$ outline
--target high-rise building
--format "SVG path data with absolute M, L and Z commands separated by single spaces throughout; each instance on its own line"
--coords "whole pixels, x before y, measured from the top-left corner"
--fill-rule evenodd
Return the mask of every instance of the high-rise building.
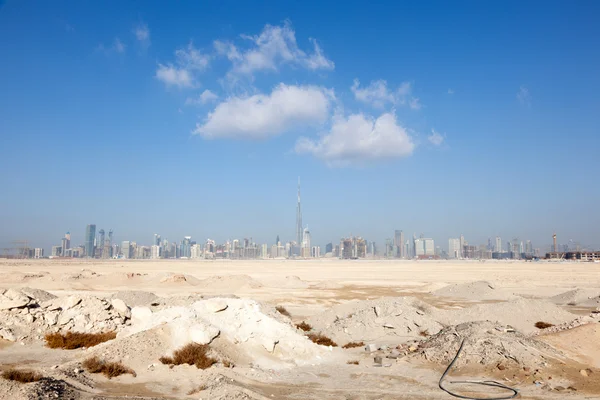
M 189 258 L 191 257 L 191 236 L 185 236 L 183 240 L 180 245 L 180 257 Z
M 415 238 L 414 243 L 415 241 L 415 257 L 431 257 L 435 256 L 435 248 L 433 239 L 429 238 Z
M 153 246 L 154 245 L 160 246 L 161 244 L 161 236 L 158 234 L 154 234 Z
M 460 236 L 460 258 L 465 258 L 464 248 L 467 243 L 465 241 L 464 236 L 462 233 Z
M 449 240 L 448 253 L 448 257 L 453 259 L 457 259 L 461 258 L 460 239 L 456 238 L 450 238 Z
M 325 251 L 326 255 L 328 253 L 333 253 L 333 247 L 332 243 L 327 243 L 325 247 Z
M 307 226 L 303 232 L 301 251 L 301 256 L 304 257 L 311 257 L 311 235 L 309 230 Z
M 320 246 L 313 246 L 311 250 L 311 257 L 316 258 L 320 258 Z
M 61 253 L 63 256 L 67 254 L 67 250 L 71 249 L 70 248 L 70 236 L 71 236 L 69 232 L 67 232 L 64 237 L 61 241 Z
M 154 245 L 152 246 L 151 247 L 151 253 L 150 258 L 153 259 L 159 259 L 161 255 L 161 247 L 158 245 Z
M 395 232 L 393 245 L 396 250 L 395 254 L 394 252 L 394 257 L 405 258 L 406 256 L 405 252 L 404 239 L 404 235 L 402 230 L 396 230 Z
M 85 245 L 85 256 L 88 257 L 94 257 L 94 246 L 96 231 L 96 225 L 94 224 L 90 224 L 86 226 Z
M 302 246 L 301 245 L 303 238 L 303 229 L 301 205 L 300 190 L 300 178 L 298 178 L 297 202 L 296 225 L 296 242 L 298 246 Z
M 122 258 L 127 259 L 131 258 L 132 254 L 131 253 L 131 247 L 132 249 L 131 242 L 129 241 L 123 241 L 121 245 L 121 250 Z
M 494 251 L 498 253 L 501 253 L 503 248 L 502 246 L 502 242 L 501 237 L 497 236 L 496 236 L 495 240 L 495 244 Z
M 51 256 L 53 257 L 57 257 L 61 256 L 62 253 L 61 252 L 62 249 L 61 246 L 54 246 L 52 247 Z
M 34 251 L 34 258 L 39 259 L 39 258 L 43 258 L 44 254 L 44 249 L 42 248 L 35 248 Z

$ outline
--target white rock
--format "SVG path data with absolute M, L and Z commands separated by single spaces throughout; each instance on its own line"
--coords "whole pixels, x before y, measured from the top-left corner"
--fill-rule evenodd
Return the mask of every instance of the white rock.
M 56 325 L 58 320 L 58 312 L 49 312 L 44 315 L 44 319 L 46 323 L 47 324 L 51 326 Z
M 112 306 L 119 314 L 120 315 L 125 318 L 131 318 L 131 312 L 130 308 L 126 305 L 124 301 L 120 299 L 113 299 L 111 302 Z
M 27 305 L 30 301 L 29 297 L 25 295 L 20 292 L 13 289 L 9 289 L 2 295 L 0 295 L 0 310 L 6 310 L 23 307 Z
M 80 297 L 73 295 L 65 298 L 61 300 L 60 307 L 64 310 L 68 310 L 74 307 L 79 304 L 82 300 Z
M 35 318 L 33 315 L 29 314 L 27 314 L 26 316 L 25 314 L 24 321 L 29 324 L 30 324 L 34 322 Z
M 365 351 L 368 352 L 373 352 L 378 350 L 378 346 L 375 344 L 367 344 L 365 348 Z
M 217 298 L 213 298 L 215 299 L 209 299 L 205 300 L 202 302 L 208 312 L 212 312 L 214 313 L 224 311 L 228 306 L 227 302 L 225 300 Z
M 146 307 L 133 307 L 131 310 L 131 319 L 138 323 L 145 323 L 149 322 L 152 317 L 152 311 L 150 308 Z
M 58 317 L 57 324 L 62 326 L 67 324 L 72 321 L 75 316 L 79 315 L 79 311 L 77 310 L 72 309 L 65 311 L 61 312 L 59 316 Z
M 194 342 L 198 344 L 208 344 L 212 342 L 221 332 L 216 327 L 200 323 L 190 326 L 189 331 L 190 339 Z
M 0 328 L 0 337 L 6 340 L 10 341 L 15 342 L 17 339 L 13 333 L 9 328 Z

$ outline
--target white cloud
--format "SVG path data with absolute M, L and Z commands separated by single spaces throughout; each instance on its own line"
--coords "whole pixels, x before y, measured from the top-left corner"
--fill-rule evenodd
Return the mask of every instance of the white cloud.
M 328 119 L 330 106 L 333 96 L 331 91 L 316 86 L 296 86 L 281 84 L 274 89 L 270 95 L 259 94 L 248 97 L 231 97 L 217 105 L 213 112 L 209 113 L 203 124 L 198 123 L 194 132 L 206 138 L 234 138 L 261 139 L 277 135 L 296 127 L 322 124 Z
M 140 24 L 134 27 L 132 31 L 137 40 L 145 47 L 149 46 L 150 42 L 150 33 L 149 29 L 147 25 L 143 23 L 140 23 Z
M 188 105 L 203 105 L 209 102 L 211 102 L 219 98 L 218 97 L 214 92 L 213 92 L 207 89 L 203 92 L 196 98 L 187 98 L 185 104 Z
M 165 65 L 159 64 L 155 77 L 162 81 L 168 86 L 176 86 L 180 88 L 192 88 L 198 86 L 195 78 L 195 74 L 206 69 L 210 62 L 210 56 L 202 53 L 190 42 L 187 47 L 175 50 L 176 66 L 171 63 Z
M 314 47 L 314 52 L 310 54 L 300 50 L 296 41 L 295 32 L 290 23 L 286 22 L 281 26 L 266 25 L 261 33 L 255 36 L 245 35 L 240 36 L 252 44 L 247 49 L 241 50 L 231 43 L 217 40 L 213 43 L 218 54 L 225 56 L 233 63 L 233 67 L 229 75 L 251 75 L 257 71 L 266 70 L 277 71 L 282 64 L 295 64 L 312 70 L 323 69 L 334 69 L 334 63 L 325 56 L 321 48 L 314 39 L 310 39 Z
M 295 151 L 300 154 L 310 154 L 332 165 L 340 166 L 389 158 L 399 158 L 411 155 L 415 147 L 413 140 L 406 129 L 398 124 L 394 113 L 385 113 L 376 119 L 360 114 L 353 114 L 348 117 L 340 116 L 334 117 L 330 131 L 316 140 L 301 137 L 296 143 Z
M 409 103 L 409 107 L 414 110 L 418 110 L 421 109 L 422 106 L 420 102 L 419 98 L 414 98 L 414 97 L 410 99 Z
M 446 138 L 434 130 L 432 128 L 432 134 L 428 136 L 428 141 L 435 146 L 441 146 L 443 143 L 445 139 Z
M 106 47 L 102 44 L 100 44 L 97 48 L 97 50 L 102 52 L 107 56 L 111 54 L 116 53 L 122 54 L 126 52 L 126 46 L 117 36 L 114 40 L 112 45 L 108 47 Z
M 525 86 L 521 86 L 518 91 L 516 96 L 521 105 L 528 107 L 532 106 L 531 105 L 531 96 L 529 90 Z
M 194 81 L 189 71 L 185 69 L 178 68 L 172 65 L 166 65 L 159 64 L 155 77 L 160 80 L 164 82 L 168 86 L 175 86 L 181 88 L 190 88 L 195 86 Z
M 389 90 L 386 80 L 379 80 L 373 81 L 366 87 L 360 88 L 360 81 L 355 79 L 351 88 L 356 100 L 369 104 L 377 108 L 383 108 L 386 104 L 399 105 L 407 105 L 412 109 L 417 110 L 422 107 L 418 98 L 410 97 L 412 89 L 410 82 L 403 82 L 395 91 Z
M 192 42 L 190 42 L 187 47 L 176 50 L 175 54 L 178 64 L 184 68 L 188 70 L 197 70 L 201 71 L 206 69 L 210 62 L 210 56 L 206 54 L 201 53 L 199 50 L 195 48 Z

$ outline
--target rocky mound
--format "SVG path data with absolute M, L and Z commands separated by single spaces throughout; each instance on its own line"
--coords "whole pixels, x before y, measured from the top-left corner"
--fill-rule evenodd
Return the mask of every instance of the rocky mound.
M 158 302 L 161 298 L 154 294 L 154 293 L 142 291 L 119 291 L 112 296 L 112 298 L 120 299 L 121 300 L 131 307 L 140 306 L 149 306 L 153 303 Z
M 467 283 L 450 285 L 434 291 L 431 293 L 437 296 L 444 297 L 458 298 L 477 301 L 486 300 L 510 300 L 518 297 L 508 292 L 503 289 L 499 288 L 493 283 L 486 281 L 476 281 Z
M 255 365 L 267 368 L 283 368 L 292 366 L 322 362 L 321 357 L 330 350 L 325 347 L 314 344 L 303 335 L 286 319 L 273 310 L 265 308 L 253 300 L 228 298 L 213 298 L 194 302 L 188 306 L 167 308 L 154 312 L 148 307 L 133 307 L 131 325 L 120 332 L 117 337 L 117 341 L 128 336 L 151 330 L 161 326 L 168 330 L 170 343 L 160 349 L 165 355 L 188 343 L 208 344 L 218 337 L 229 344 L 231 354 L 236 354 L 242 359 L 250 360 Z
M 306 321 L 312 326 L 314 331 L 320 332 L 330 337 L 339 344 L 352 341 L 392 341 L 396 342 L 420 337 L 425 334 L 437 333 L 443 326 L 435 320 L 436 309 L 412 297 L 400 297 L 396 298 L 382 298 L 375 300 L 354 301 L 334 307 L 310 318 Z
M 29 290 L 21 291 L 13 289 L 2 291 L 0 298 L 0 337 L 10 341 L 23 341 L 42 340 L 45 333 L 65 331 L 89 332 L 118 331 L 125 325 L 130 316 L 130 309 L 123 301 L 116 299 L 110 301 L 92 296 L 70 296 L 58 298 L 46 292 L 38 291 L 33 292 Z M 45 301 L 38 301 L 34 296 L 41 298 L 50 298 Z
M 522 332 L 528 334 L 536 332 L 538 329 L 534 326 L 536 322 L 541 321 L 557 325 L 574 320 L 577 316 L 546 300 L 537 300 L 519 298 L 508 302 L 488 304 L 479 304 L 469 307 L 461 309 L 446 310 L 437 315 L 440 321 L 447 325 L 451 325 L 473 321 L 490 321 L 498 323 L 502 325 L 509 325 Z
M 447 366 L 455 356 L 463 339 L 466 341 L 463 350 L 455 365 L 458 368 L 470 365 L 496 366 L 501 365 L 505 367 L 521 367 L 538 368 L 550 360 L 564 359 L 561 353 L 543 342 L 526 336 L 519 332 L 502 325 L 485 321 L 465 323 L 448 327 L 419 344 L 418 350 L 410 356 L 424 359 L 428 361 Z
M 586 307 L 587 306 L 591 307 L 600 305 L 600 291 L 597 289 L 584 289 L 576 288 L 549 298 L 549 300 L 556 304 L 563 305 L 574 305 Z

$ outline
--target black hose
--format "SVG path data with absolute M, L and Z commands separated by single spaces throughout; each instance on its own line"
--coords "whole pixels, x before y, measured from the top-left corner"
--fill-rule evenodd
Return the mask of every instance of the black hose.
M 490 380 L 482 381 L 451 381 L 448 383 L 455 384 L 471 384 L 489 386 L 507 390 L 513 392 L 513 394 L 509 396 L 501 397 L 493 397 L 481 398 L 465 396 L 458 394 L 454 393 L 447 389 L 442 384 L 447 374 L 457 360 L 462 350 L 464 345 L 465 339 L 463 339 L 459 348 L 454 358 L 448 366 L 442 375 L 440 379 L 438 384 L 439 388 L 452 396 L 463 399 L 472 400 L 506 400 L 515 398 L 518 394 L 517 390 L 511 387 L 505 385 L 499 382 Z

